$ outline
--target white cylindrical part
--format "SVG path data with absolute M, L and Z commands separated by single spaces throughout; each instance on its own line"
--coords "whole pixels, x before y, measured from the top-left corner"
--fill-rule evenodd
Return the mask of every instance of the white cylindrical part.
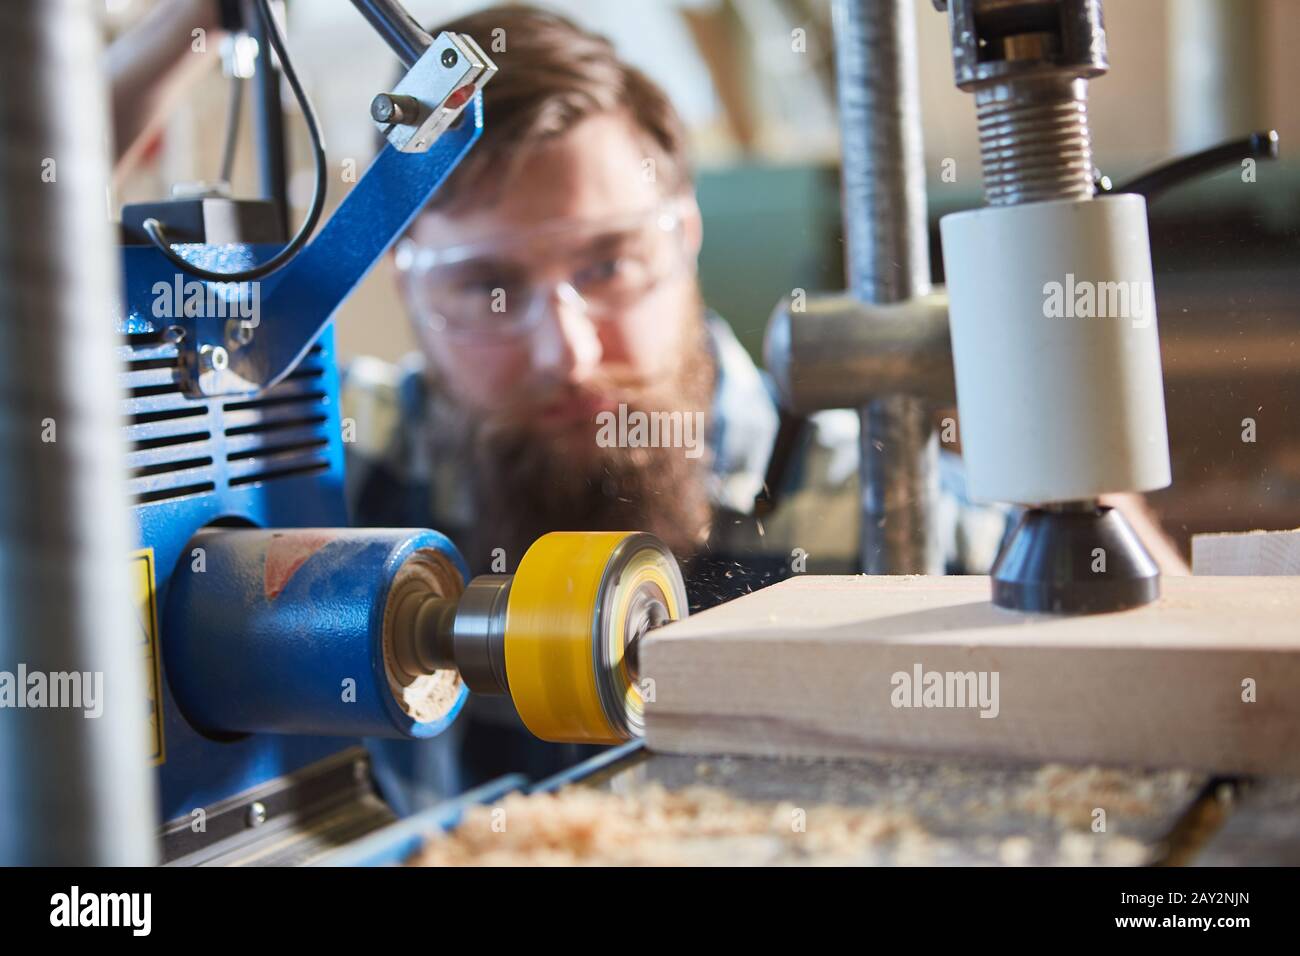
M 1171 478 L 1145 201 L 1140 195 L 1124 194 L 1081 201 L 1067 200 L 988 208 L 948 215 L 941 224 L 956 382 L 969 493 L 978 500 L 1034 504 L 1092 498 L 1110 492 L 1151 490 L 1169 485 Z

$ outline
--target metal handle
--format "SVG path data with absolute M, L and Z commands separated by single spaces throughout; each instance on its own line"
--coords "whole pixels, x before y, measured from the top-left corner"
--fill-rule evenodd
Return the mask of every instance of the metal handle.
M 432 43 L 432 38 L 397 0 L 352 0 L 353 4 L 385 41 L 408 69 L 414 65 Z

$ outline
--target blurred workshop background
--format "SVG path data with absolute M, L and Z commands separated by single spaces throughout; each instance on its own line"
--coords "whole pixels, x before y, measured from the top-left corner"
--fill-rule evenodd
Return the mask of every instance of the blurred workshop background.
M 1183 544 L 1197 531 L 1300 527 L 1300 104 L 1300 4 L 1293 0 L 1127 0 L 1107 6 L 1111 73 L 1091 85 L 1090 110 L 1097 164 L 1116 182 L 1176 156 L 1260 129 L 1279 130 L 1282 160 L 1260 164 L 1251 177 L 1234 168 L 1174 191 L 1153 204 L 1150 218 L 1175 483 L 1151 497 L 1169 532 Z M 829 0 L 555 0 L 546 4 L 609 36 L 625 56 L 665 87 L 691 128 L 705 229 L 700 275 L 708 304 L 728 318 L 747 347 L 759 356 L 763 329 L 774 304 L 792 291 L 844 288 Z M 395 58 L 347 2 L 288 2 L 287 31 L 300 72 L 323 121 L 330 164 L 329 209 L 341 200 L 376 150 L 365 118 L 370 98 L 394 76 Z M 924 138 L 936 277 L 942 275 L 936 232 L 939 216 L 983 201 L 974 111 L 953 84 L 946 20 L 927 0 L 917 0 Z M 144 159 L 116 184 L 115 205 L 162 195 L 171 182 L 215 179 L 229 88 L 214 48 L 193 67 L 206 72 L 175 106 Z M 338 323 L 339 354 L 396 358 L 415 347 L 386 261 L 344 305 Z M 300 211 L 311 195 L 312 177 L 301 118 L 286 95 L 292 142 L 290 196 Z M 409 0 L 408 7 L 427 27 L 484 4 L 482 0 Z M 106 0 L 111 31 L 121 31 L 149 8 L 149 0 Z M 235 188 L 256 182 L 250 135 L 243 135 L 235 167 Z M 1241 439 L 1247 418 L 1254 422 L 1254 442 Z

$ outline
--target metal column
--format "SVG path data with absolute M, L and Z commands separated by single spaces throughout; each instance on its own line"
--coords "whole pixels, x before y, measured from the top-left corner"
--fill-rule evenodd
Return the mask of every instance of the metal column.
M 931 289 L 913 0 L 835 0 L 833 9 L 840 116 L 847 282 L 851 292 L 864 302 L 879 304 L 899 302 L 928 293 Z M 860 566 L 870 574 L 942 573 L 944 569 L 934 517 L 938 488 L 938 443 L 925 400 L 898 394 L 878 399 L 861 409 L 861 481 L 862 517 Z
M 7 81 L 0 86 L 0 422 L 0 667 L 26 704 L 39 700 L 17 681 L 18 675 L 76 673 L 103 681 L 97 703 L 79 694 L 80 706 L 18 706 L 13 694 L 0 709 L 0 864 L 147 865 L 156 859 L 154 795 L 146 754 L 148 707 L 142 630 L 136 624 L 128 566 L 131 545 L 121 433 L 118 347 L 112 321 L 112 307 L 120 300 L 118 266 L 106 205 L 109 177 L 107 104 L 99 29 L 89 0 L 48 0 L 8 5 L 0 45 Z
M 1262 124 L 1266 98 L 1261 48 L 1267 36 L 1265 4 L 1237 0 L 1182 0 L 1168 5 L 1171 116 L 1174 145 L 1180 151 L 1202 150 L 1214 144 L 1240 136 Z

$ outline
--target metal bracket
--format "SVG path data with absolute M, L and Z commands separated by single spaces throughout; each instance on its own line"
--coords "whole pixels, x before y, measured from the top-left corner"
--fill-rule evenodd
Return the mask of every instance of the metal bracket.
M 469 99 L 495 74 L 497 68 L 469 35 L 444 33 L 439 35 L 391 93 L 381 93 L 372 101 L 371 114 L 380 132 L 394 148 L 402 152 L 415 153 L 427 151 L 442 133 L 452 125 Z
M 407 75 L 424 75 L 423 95 L 441 104 L 436 124 L 441 133 L 417 153 L 386 146 L 318 233 L 287 266 L 258 283 L 211 283 L 209 300 L 222 303 L 216 314 L 173 314 L 181 345 L 182 386 L 193 398 L 257 392 L 275 385 L 297 365 L 344 301 L 421 210 L 481 135 L 483 119 L 481 87 L 494 73 L 496 67 L 462 63 L 452 70 L 441 66 L 438 82 L 420 67 L 427 55 Z M 185 258 L 223 272 L 274 256 L 277 247 L 237 244 L 218 246 L 192 244 L 175 248 Z M 149 247 L 130 247 L 124 250 L 129 289 L 133 272 L 139 278 L 158 274 L 162 255 Z M 126 303 L 125 327 L 152 327 L 158 316 L 147 314 L 148 303 Z M 428 50 L 435 59 L 465 38 L 444 32 Z M 465 79 L 470 79 L 466 101 L 452 108 L 447 96 L 466 89 Z

